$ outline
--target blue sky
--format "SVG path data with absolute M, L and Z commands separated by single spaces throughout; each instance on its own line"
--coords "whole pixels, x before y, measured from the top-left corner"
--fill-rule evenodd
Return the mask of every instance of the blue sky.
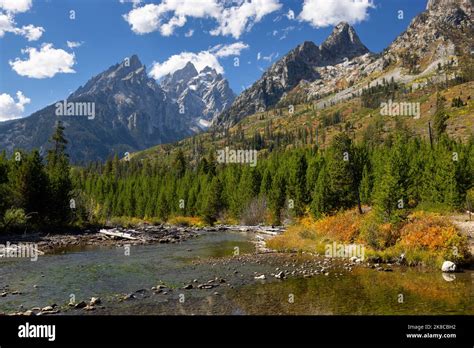
M 331 32 L 334 25 L 342 19 L 353 24 L 363 43 L 373 52 L 379 52 L 390 44 L 426 6 L 426 0 L 202 0 L 165 0 L 161 1 L 115 0 L 0 0 L 0 121 L 27 116 L 45 106 L 65 98 L 92 77 L 128 56 L 136 53 L 153 77 L 157 78 L 183 64 L 184 60 L 192 59 L 199 65 L 212 65 L 223 72 L 237 94 L 250 85 L 277 59 L 302 42 L 308 40 L 320 44 Z M 403 10 L 403 20 L 398 17 Z M 236 57 L 240 63 L 235 67 Z

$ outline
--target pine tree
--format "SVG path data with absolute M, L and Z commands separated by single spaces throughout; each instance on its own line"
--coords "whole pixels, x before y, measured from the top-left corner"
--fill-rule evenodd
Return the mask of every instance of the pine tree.
M 182 178 L 184 176 L 186 169 L 186 160 L 183 151 L 180 149 L 179 149 L 176 155 L 175 161 L 173 166 L 178 178 Z
M 65 151 L 68 142 L 65 138 L 64 133 L 65 129 L 59 120 L 55 131 L 50 140 L 52 145 L 52 149 L 48 151 L 47 158 L 47 163 L 46 170 L 48 175 L 50 186 L 49 217 L 52 224 L 58 225 L 62 225 L 69 221 L 71 217 L 71 208 L 75 208 L 71 203 L 72 184 L 70 176 L 70 169 L 68 156 Z
M 305 207 L 308 202 L 308 195 L 307 191 L 306 182 L 307 163 L 306 158 L 304 154 L 297 154 L 292 160 L 290 166 L 289 180 L 288 191 L 289 198 L 294 200 L 294 212 L 297 217 L 303 215 Z
M 273 225 L 281 225 L 281 212 L 284 207 L 286 198 L 286 181 L 284 175 L 279 171 L 275 176 L 273 181 L 271 190 L 269 196 L 269 204 L 273 217 Z
M 362 177 L 360 185 L 360 197 L 361 203 L 366 204 L 370 204 L 371 202 L 372 181 L 369 172 L 367 164 L 363 167 Z
M 330 189 L 330 179 L 328 175 L 327 170 L 325 165 L 323 165 L 320 170 L 312 196 L 311 211 L 312 215 L 316 218 L 320 218 L 325 214 L 327 214 L 331 212 L 333 208 L 333 202 L 332 193 Z
M 202 214 L 204 219 L 207 224 L 213 225 L 217 221 L 220 211 L 222 203 L 222 185 L 217 177 L 213 177 L 208 190 L 205 196 L 204 206 Z
M 446 113 L 445 111 L 444 104 L 445 99 L 438 91 L 437 95 L 436 108 L 436 112 L 434 116 L 434 130 L 436 139 L 440 139 L 442 135 L 443 134 L 444 134 L 447 128 L 447 121 L 449 117 Z
M 48 206 L 50 195 L 48 178 L 46 174 L 42 159 L 38 151 L 34 150 L 29 156 L 23 155 L 21 161 L 14 161 L 11 167 L 9 180 L 13 194 L 13 207 L 20 208 L 32 219 L 30 221 L 35 224 L 44 224 L 47 220 L 50 212 Z

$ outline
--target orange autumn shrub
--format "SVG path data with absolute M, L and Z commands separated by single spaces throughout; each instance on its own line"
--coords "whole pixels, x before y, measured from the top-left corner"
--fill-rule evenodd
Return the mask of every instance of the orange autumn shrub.
M 316 221 L 315 220 L 314 227 L 317 234 L 338 241 L 351 243 L 355 241 L 359 235 L 362 217 L 357 211 L 357 209 L 351 209 L 337 214 L 333 216 L 329 216 Z
M 375 250 L 383 250 L 396 244 L 400 234 L 397 225 L 391 223 L 385 222 L 378 216 L 376 211 L 373 210 L 364 215 L 361 225 L 360 230 L 359 242 L 367 245 Z
M 401 234 L 399 244 L 401 247 L 409 249 L 421 249 L 436 252 L 445 257 L 455 260 L 462 260 L 468 257 L 469 253 L 467 238 L 459 233 L 454 225 L 447 218 L 435 213 L 428 213 L 420 211 L 410 215 L 407 222 L 401 229 Z

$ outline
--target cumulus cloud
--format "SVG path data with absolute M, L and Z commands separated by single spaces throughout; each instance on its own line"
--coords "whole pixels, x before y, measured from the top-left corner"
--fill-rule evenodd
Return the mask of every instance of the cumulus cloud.
M 309 22 L 314 27 L 318 28 L 336 25 L 342 21 L 354 24 L 364 21 L 368 18 L 368 9 L 374 7 L 373 0 L 305 0 L 304 2 L 302 11 L 299 16 L 299 20 Z
M 28 11 L 31 8 L 32 4 L 32 0 L 0 0 L 0 9 L 2 9 L 8 12 L 13 13 L 19 13 Z
M 185 33 L 185 37 L 189 37 L 188 38 L 193 36 L 194 35 L 194 31 L 195 30 L 191 29 L 189 31 Z
M 227 57 L 240 55 L 241 51 L 249 47 L 249 46 L 241 42 L 238 42 L 230 45 L 217 45 L 208 50 L 202 51 L 197 53 L 189 52 L 183 52 L 179 54 L 171 56 L 169 59 L 162 63 L 155 62 L 150 71 L 150 76 L 158 80 L 166 75 L 174 72 L 185 67 L 188 62 L 194 63 L 193 64 L 199 72 L 208 66 L 214 69 L 219 73 L 224 73 L 224 70 L 218 59 Z
M 24 26 L 21 28 L 17 29 L 16 28 L 14 32 L 27 38 L 28 41 L 35 41 L 39 39 L 42 35 L 44 32 L 44 28 L 42 27 L 37 27 L 33 25 L 29 24 L 31 25 Z
M 230 35 L 238 39 L 244 32 L 250 30 L 254 23 L 258 23 L 265 16 L 280 9 L 282 6 L 278 0 L 251 0 L 243 2 L 240 6 L 236 6 L 224 9 L 218 18 L 219 26 L 211 32 L 211 35 Z
M 241 1 L 235 5 L 235 2 L 215 0 L 164 0 L 159 4 L 149 4 L 135 8 L 123 16 L 126 21 L 130 24 L 132 31 L 138 34 L 145 34 L 158 31 L 164 36 L 169 36 L 173 34 L 176 29 L 184 26 L 187 22 L 187 18 L 207 18 L 214 19 L 219 25 L 211 31 L 211 35 L 230 35 L 238 39 L 244 32 L 249 30 L 256 23 L 262 20 L 264 16 L 280 9 L 282 5 L 276 0 L 249 0 Z M 230 4 L 234 4 L 234 6 L 227 6 Z
M 16 94 L 17 101 L 15 101 L 13 97 L 6 93 L 0 94 L 0 121 L 4 121 L 23 117 L 24 109 L 25 109 L 25 105 L 31 102 L 30 98 L 25 97 L 21 91 L 18 91 Z
M 3 37 L 7 32 L 12 33 L 18 35 L 24 36 L 28 41 L 35 41 L 39 39 L 42 35 L 44 31 L 44 27 L 36 27 L 32 24 L 18 28 L 17 29 L 16 24 L 12 15 L 8 13 L 0 13 L 0 37 Z
M 52 77 L 59 73 L 76 73 L 72 68 L 75 63 L 75 57 L 74 53 L 69 53 L 61 49 L 55 49 L 51 43 L 46 43 L 41 46 L 40 50 L 30 47 L 23 50 L 21 52 L 28 55 L 28 59 L 22 60 L 18 57 L 13 61 L 8 61 L 13 70 L 22 76 L 39 79 Z
M 9 14 L 1 13 L 0 11 L 0 37 L 3 37 L 6 32 L 10 32 L 14 30 L 15 23 L 14 22 L 13 17 Z
M 24 36 L 28 41 L 35 41 L 39 39 L 42 35 L 44 31 L 44 27 L 38 27 L 31 24 L 30 25 L 22 26 L 21 28 L 17 27 L 14 17 L 15 13 L 28 11 L 31 7 L 31 1 L 17 0 L 0 0 L 0 38 L 2 37 L 7 33 L 12 33 L 18 35 Z

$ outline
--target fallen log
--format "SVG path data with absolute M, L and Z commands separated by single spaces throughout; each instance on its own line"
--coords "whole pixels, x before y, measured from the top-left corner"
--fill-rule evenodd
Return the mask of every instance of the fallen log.
M 109 236 L 115 237 L 132 240 L 138 240 L 138 238 L 134 237 L 129 233 L 112 231 L 110 230 L 101 229 L 99 232 L 100 233 Z

